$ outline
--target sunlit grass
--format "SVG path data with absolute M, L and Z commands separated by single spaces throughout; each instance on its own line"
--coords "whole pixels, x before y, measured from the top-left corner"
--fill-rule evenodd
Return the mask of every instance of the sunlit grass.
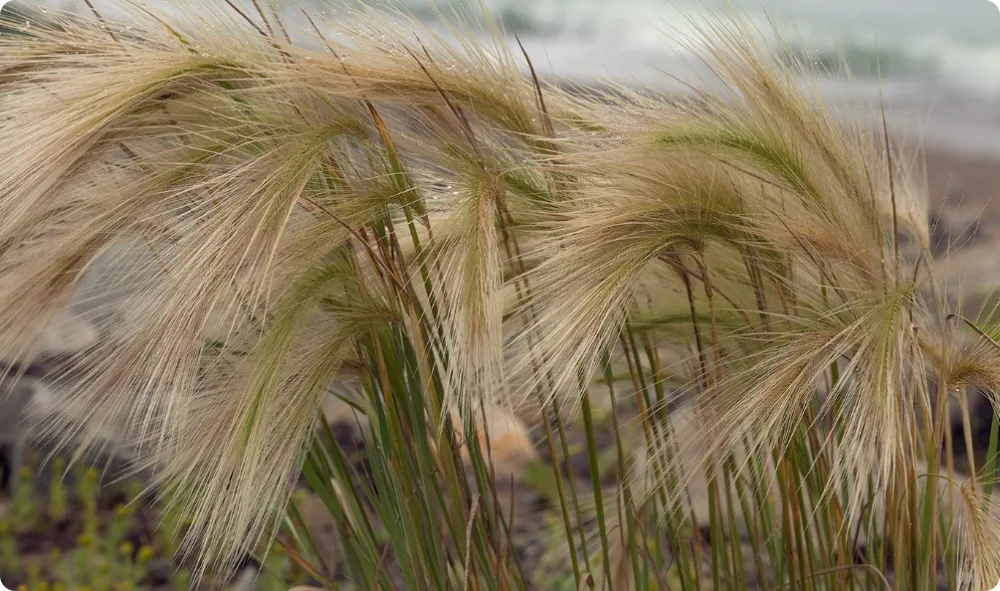
M 191 521 L 178 553 L 196 561 L 195 580 L 278 538 L 283 552 L 319 586 L 351 589 L 714 588 L 879 589 L 980 588 L 1000 577 L 992 497 L 997 436 L 982 471 L 956 472 L 949 418 L 972 386 L 996 392 L 1000 354 L 991 320 L 955 317 L 929 267 L 929 230 L 913 159 L 870 131 L 884 122 L 848 129 L 818 98 L 805 68 L 776 55 L 739 21 L 702 21 L 696 48 L 725 86 L 684 104 L 617 87 L 573 93 L 533 77 L 529 55 L 509 51 L 499 30 L 487 39 L 472 37 L 470 22 L 454 21 L 455 45 L 399 14 L 391 18 L 363 7 L 305 19 L 321 51 L 305 50 L 286 40 L 287 24 L 265 6 L 199 2 L 168 17 L 141 3 L 121 5 L 133 15 L 127 27 L 48 14 L 62 26 L 36 25 L 0 42 L 0 157 L 0 330 L 6 351 L 20 351 L 64 303 L 92 262 L 129 239 L 135 246 L 115 262 L 136 277 L 114 308 L 122 313 L 107 342 L 66 362 L 79 375 L 53 428 L 86 436 L 112 426 L 137 444 L 139 467 L 152 469 L 165 503 Z M 543 568 L 525 569 L 513 533 L 509 474 L 498 470 L 489 408 L 530 409 L 552 462 L 525 474 L 554 510 Z M 352 403 L 364 418 L 365 463 L 360 471 L 317 411 L 324 396 L 348 382 L 359 384 Z M 300 471 L 333 520 L 342 553 L 326 557 L 290 497 Z M 568 438 L 582 429 L 590 484 L 578 486 Z M 597 406 L 606 406 L 614 443 L 600 443 Z M 905 235 L 920 255 L 899 246 Z

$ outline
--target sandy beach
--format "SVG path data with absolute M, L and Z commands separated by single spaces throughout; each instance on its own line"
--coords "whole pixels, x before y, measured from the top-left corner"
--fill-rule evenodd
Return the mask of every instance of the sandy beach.
M 994 288 L 1000 278 L 1000 258 L 997 251 L 1000 239 L 1000 158 L 990 154 L 969 154 L 931 145 L 924 149 L 927 173 L 928 212 L 933 224 L 932 233 L 936 258 L 935 270 L 948 284 L 967 315 L 976 315 L 982 301 Z

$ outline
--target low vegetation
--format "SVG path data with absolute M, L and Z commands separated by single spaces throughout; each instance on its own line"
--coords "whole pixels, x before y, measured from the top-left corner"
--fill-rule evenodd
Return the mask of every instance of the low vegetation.
M 42 465 L 34 454 L 29 464 L 22 467 L 20 475 L 9 494 L 0 494 L 0 571 L 5 585 L 17 591 L 186 591 L 191 588 L 192 578 L 189 569 L 171 563 L 186 524 L 184 517 L 162 511 L 144 494 L 142 481 L 134 478 L 121 482 L 102 482 L 98 467 L 77 462 L 68 469 L 65 458 L 57 457 Z M 304 573 L 294 567 L 279 548 L 262 559 L 254 590 L 262 591 L 285 591 L 290 582 L 305 580 Z M 251 587 L 226 587 L 224 591 L 245 591 Z

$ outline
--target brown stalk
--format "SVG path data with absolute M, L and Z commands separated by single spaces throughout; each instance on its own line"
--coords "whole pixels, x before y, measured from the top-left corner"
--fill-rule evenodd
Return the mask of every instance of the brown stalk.
M 471 560 L 472 540 L 472 530 L 475 522 L 475 518 L 479 508 L 480 496 L 477 492 L 473 497 L 469 519 L 466 528 L 466 537 L 465 560 L 464 562 L 465 568 L 462 587 L 463 591 L 469 591 L 470 575 L 474 570 Z
M 118 39 L 105 20 L 93 4 L 91 0 L 85 0 L 85 2 L 95 16 L 101 24 L 102 29 L 106 31 L 112 40 L 117 43 Z
M 891 142 L 888 134 L 884 102 L 882 95 L 880 66 L 880 62 L 878 65 L 878 75 L 880 82 L 879 88 L 881 121 L 884 141 L 885 145 L 892 212 L 892 226 L 893 234 L 892 239 L 894 258 L 894 281 L 899 281 L 899 267 L 900 261 L 899 257 L 898 232 L 898 217 L 894 177 L 894 173 Z
M 541 85 L 532 61 L 530 58 L 519 37 L 515 34 L 515 38 L 522 53 L 527 63 L 535 90 L 539 108 L 542 115 L 543 124 L 546 135 L 550 138 L 555 138 L 555 132 L 553 124 L 545 103 Z M 551 150 L 555 152 L 554 145 Z
M 455 105 L 452 102 L 445 91 L 438 83 L 427 68 L 422 62 L 409 48 L 405 48 L 434 86 L 448 107 L 459 121 L 470 145 L 477 157 L 481 167 L 485 170 L 485 162 L 476 142 L 473 133 L 471 126 L 463 111 Z
M 709 386 L 709 378 L 706 355 L 697 317 L 693 287 L 690 277 L 685 266 L 678 255 L 671 255 L 670 258 L 673 264 L 675 270 L 680 276 L 684 285 L 687 296 L 691 321 L 699 362 L 699 381 L 703 392 L 707 391 Z
M 251 0 L 256 10 L 260 16 L 267 30 L 268 36 L 271 38 L 275 38 L 275 35 L 270 23 L 260 5 L 258 0 Z
M 714 355 L 713 363 L 715 367 L 716 377 L 717 382 L 722 380 L 721 351 L 721 344 L 716 315 L 716 310 L 714 296 L 714 291 L 707 266 L 704 260 L 704 253 L 699 253 L 699 255 L 693 257 L 701 272 L 704 279 L 702 281 L 705 293 L 709 306 L 712 336 L 712 343 Z
M 293 42 L 285 26 L 278 13 L 275 5 L 272 3 L 269 5 L 272 16 L 277 24 L 286 42 L 290 44 Z
M 226 4 L 235 12 L 251 25 L 261 36 L 268 37 L 267 33 L 258 26 L 249 15 L 244 12 L 237 6 L 236 6 L 232 0 L 225 0 Z
M 352 228 L 344 221 L 335 214 L 323 206 L 317 203 L 310 198 L 304 195 L 300 198 L 309 203 L 314 207 L 327 214 L 336 222 L 343 227 L 360 242 L 367 252 L 372 262 L 379 266 L 388 273 L 390 278 L 396 281 L 397 288 L 403 289 L 402 283 L 398 282 L 392 271 L 384 261 L 379 258 L 368 243 L 364 236 Z
M 325 577 L 288 544 L 279 538 L 275 540 L 275 544 L 279 546 L 289 557 L 295 565 L 307 572 L 311 576 L 325 584 L 330 584 L 330 581 Z

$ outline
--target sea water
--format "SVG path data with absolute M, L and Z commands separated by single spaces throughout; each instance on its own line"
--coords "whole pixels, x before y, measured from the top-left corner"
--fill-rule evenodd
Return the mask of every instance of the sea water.
M 541 75 L 585 82 L 616 82 L 681 92 L 689 84 L 712 84 L 698 57 L 697 30 L 715 16 L 731 13 L 752 23 L 765 39 L 780 39 L 781 47 L 821 71 L 819 85 L 826 98 L 884 104 L 893 126 L 959 148 L 1000 153 L 1000 10 L 988 0 L 365 0 L 369 4 L 401 7 L 434 27 L 440 16 L 459 14 L 474 20 L 483 6 L 501 24 L 511 46 L 520 38 Z M 289 18 L 290 29 L 297 20 L 303 30 L 309 27 L 300 17 L 300 8 L 323 14 L 319 20 L 336 19 L 340 9 L 358 0 L 274 0 Z M 83 1 L 59 0 L 18 0 L 30 4 L 81 6 Z M 149 0 L 153 6 L 170 12 L 173 2 Z M 115 0 L 95 0 L 99 7 Z M 211 3 L 223 0 L 196 0 Z
M 517 35 L 532 54 L 536 67 L 550 74 L 582 80 L 614 80 L 680 90 L 686 82 L 705 83 L 705 73 L 697 58 L 696 31 L 711 17 L 731 13 L 749 21 L 769 41 L 780 39 L 780 46 L 821 71 L 819 86 L 828 100 L 860 100 L 869 105 L 883 103 L 891 124 L 898 130 L 959 149 L 1000 154 L 1000 10 L 988 0 L 484 0 L 490 11 L 500 19 L 509 35 Z M 468 0 L 406 0 L 406 6 L 428 21 L 437 13 L 468 6 Z

